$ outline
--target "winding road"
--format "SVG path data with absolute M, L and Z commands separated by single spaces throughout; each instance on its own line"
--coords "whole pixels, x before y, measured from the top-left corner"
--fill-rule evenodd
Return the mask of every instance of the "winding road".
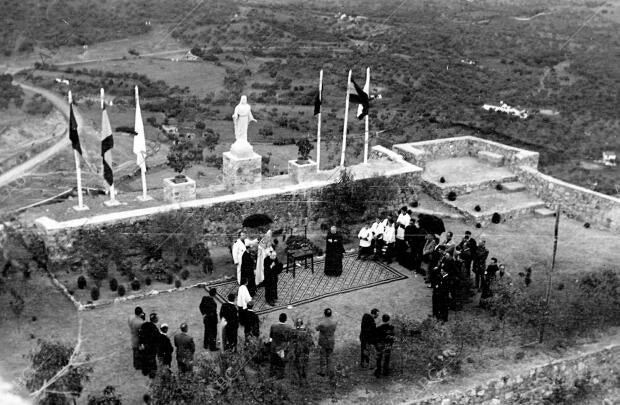
M 31 172 L 39 164 L 43 163 L 62 150 L 70 147 L 70 141 L 68 135 L 68 130 L 65 130 L 58 141 L 58 142 L 21 164 L 0 175 L 0 188 Z M 69 110 L 68 102 L 64 100 L 59 96 L 48 90 L 26 84 L 19 82 L 13 82 L 26 90 L 40 94 L 50 101 L 68 120 Z M 83 118 L 76 108 L 74 114 L 79 128 L 88 129 L 85 125 Z M 89 162 L 89 156 L 88 151 L 84 149 L 83 143 L 82 146 L 84 160 L 91 171 L 96 171 Z

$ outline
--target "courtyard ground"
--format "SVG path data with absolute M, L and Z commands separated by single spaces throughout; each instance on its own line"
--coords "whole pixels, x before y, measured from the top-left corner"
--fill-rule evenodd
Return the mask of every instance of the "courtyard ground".
M 77 332 L 78 318 L 83 322 L 84 351 L 99 360 L 93 363 L 94 371 L 80 402 L 84 402 L 89 393 L 99 392 L 107 385 L 115 385 L 127 404 L 139 403 L 140 398 L 148 389 L 148 380 L 132 368 L 127 324 L 127 320 L 137 304 L 148 313 L 154 311 L 158 313 L 161 321 L 170 325 L 171 331 L 176 331 L 180 322 L 187 322 L 198 346 L 201 347 L 203 330 L 198 305 L 205 292 L 199 289 L 155 296 L 79 313 L 45 276 L 35 275 L 30 282 L 15 280 L 9 285 L 26 298 L 24 309 L 16 323 L 16 315 L 8 309 L 0 317 L 0 371 L 7 380 L 17 380 L 29 363 L 25 356 L 36 344 L 37 338 L 58 339 L 73 345 Z M 376 307 L 398 319 L 404 317 L 422 320 L 429 315 L 431 290 L 426 287 L 420 277 L 395 265 L 402 272 L 408 275 L 407 279 L 318 300 L 286 311 L 290 318 L 302 317 L 313 326 L 317 324 L 324 308 L 331 307 L 339 324 L 336 336 L 336 359 L 357 350 L 360 317 L 364 312 Z M 459 237 L 467 229 L 471 229 L 476 239 L 485 238 L 492 256 L 507 264 L 508 271 L 516 278 L 516 273 L 531 265 L 533 269 L 533 283 L 543 283 L 551 258 L 553 226 L 553 218 L 542 219 L 531 217 L 493 226 L 482 230 L 472 229 L 458 220 L 448 220 L 445 225 Z M 593 229 L 585 229 L 581 223 L 562 217 L 556 271 L 565 273 L 614 268 L 620 259 L 620 236 Z M 346 370 L 351 375 L 346 386 L 336 386 L 335 395 L 341 398 L 354 391 L 357 399 L 367 395 L 371 398 L 386 392 L 393 386 L 396 391 L 406 389 L 396 376 L 388 384 L 376 382 L 368 371 Z M 509 354 L 481 352 L 466 372 L 486 371 L 513 361 Z M 279 312 L 272 312 L 261 317 L 263 335 L 267 334 L 271 324 L 276 322 Z M 325 389 L 326 383 L 313 375 L 310 384 Z M 0 302 L 6 309 L 11 294 L 5 294 L 0 298 Z M 227 273 L 233 274 L 233 266 L 229 262 Z M 313 233 L 313 238 L 321 239 L 321 233 Z M 461 315 L 450 312 L 451 319 Z

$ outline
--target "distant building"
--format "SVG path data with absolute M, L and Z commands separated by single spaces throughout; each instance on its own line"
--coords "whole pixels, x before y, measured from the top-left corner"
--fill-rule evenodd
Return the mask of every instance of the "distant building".
M 161 127 L 165 134 L 173 134 L 175 135 L 179 133 L 178 129 L 176 126 L 172 125 L 162 125 Z
M 602 160 L 604 165 L 609 166 L 616 166 L 617 164 L 617 157 L 616 152 L 610 151 L 604 151 L 603 153 L 602 151 L 603 158 Z
M 485 104 L 481 107 L 488 111 L 492 111 L 501 112 L 519 117 L 520 118 L 524 119 L 528 117 L 528 114 L 526 110 L 520 110 L 516 108 L 510 106 L 502 101 L 501 100 L 499 106 L 489 104 Z
M 354 21 L 357 22 L 364 22 L 368 20 L 368 17 L 364 16 L 358 16 L 354 18 Z
M 190 51 L 189 51 L 183 56 L 182 60 L 191 61 L 196 61 L 200 59 Z
M 65 84 L 63 85 L 68 85 L 70 84 L 68 80 L 66 79 L 56 78 L 55 81 L 56 83 Z

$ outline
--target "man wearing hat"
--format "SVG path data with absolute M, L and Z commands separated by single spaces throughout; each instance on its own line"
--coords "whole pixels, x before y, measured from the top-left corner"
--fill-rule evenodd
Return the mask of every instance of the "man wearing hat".
M 192 337 L 187 334 L 188 330 L 188 326 L 185 322 L 180 325 L 180 332 L 174 336 L 174 343 L 177 350 L 177 355 L 176 355 L 179 372 L 191 372 L 193 369 L 193 359 L 195 351 L 195 345 Z

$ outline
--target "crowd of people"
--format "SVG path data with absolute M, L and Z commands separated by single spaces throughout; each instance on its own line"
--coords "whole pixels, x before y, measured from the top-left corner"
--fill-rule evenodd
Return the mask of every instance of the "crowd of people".
M 427 283 L 428 287 L 433 289 L 432 308 L 433 316 L 443 321 L 448 321 L 448 309 L 457 309 L 467 297 L 462 297 L 480 292 L 479 306 L 485 307 L 493 295 L 492 286 L 497 274 L 502 278 L 506 268 L 493 256 L 487 266 L 488 252 L 484 238 L 478 242 L 472 237 L 471 231 L 466 231 L 460 242 L 456 244 L 451 231 L 446 232 L 443 240 L 431 230 L 425 229 L 420 217 L 414 217 L 412 211 L 403 206 L 396 215 L 388 215 L 384 218 L 377 217 L 374 222 L 365 223 L 358 233 L 359 247 L 357 259 L 362 260 L 372 259 L 391 263 L 394 259 L 401 265 L 422 275 Z M 429 227 L 435 224 L 429 223 Z
M 358 234 L 359 243 L 358 260 L 375 260 L 390 263 L 396 259 L 400 265 L 423 275 L 428 287 L 433 289 L 432 300 L 432 315 L 442 321 L 447 322 L 449 309 L 456 309 L 466 294 L 467 298 L 480 291 L 479 306 L 484 307 L 493 295 L 492 286 L 496 276 L 503 277 L 505 269 L 493 256 L 487 266 L 489 253 L 484 239 L 477 242 L 468 230 L 457 244 L 452 231 L 442 232 L 443 238 L 433 232 L 438 228 L 426 229 L 419 216 L 415 216 L 404 206 L 398 213 L 364 224 Z M 203 348 L 210 351 L 236 351 L 241 328 L 246 339 L 260 339 L 260 320 L 254 309 L 257 290 L 264 287 L 265 302 L 274 307 L 278 300 L 278 276 L 283 269 L 275 250 L 275 243 L 269 230 L 261 240 L 248 238 L 244 232 L 240 232 L 231 249 L 239 286 L 237 292 L 228 294 L 226 302 L 222 303 L 218 314 L 217 293 L 215 288 L 210 289 L 198 306 L 204 325 Z M 151 313 L 148 320 L 141 307 L 136 307 L 134 316 L 129 319 L 134 367 L 145 375 L 153 377 L 158 367 L 170 367 L 175 347 L 178 370 L 182 372 L 192 371 L 195 346 L 186 323 L 182 323 L 171 341 L 166 323 L 158 326 L 157 313 Z M 263 342 L 269 353 L 270 375 L 283 378 L 287 365 L 301 383 L 306 381 L 310 356 L 314 344 L 313 331 L 299 318 L 290 323 L 286 313 L 281 313 L 276 324 L 270 326 L 268 340 Z M 389 374 L 394 331 L 389 314 L 383 314 L 378 326 L 379 310 L 374 309 L 363 315 L 360 330 L 360 365 L 364 368 L 370 366 L 371 348 L 375 353 L 375 376 L 380 377 Z M 318 375 L 333 376 L 332 356 L 334 349 L 337 322 L 333 318 L 331 309 L 327 308 L 315 330 L 318 334 L 319 368 Z M 342 274 L 342 263 L 345 250 L 342 236 L 333 225 L 326 236 L 325 275 L 337 277 Z

